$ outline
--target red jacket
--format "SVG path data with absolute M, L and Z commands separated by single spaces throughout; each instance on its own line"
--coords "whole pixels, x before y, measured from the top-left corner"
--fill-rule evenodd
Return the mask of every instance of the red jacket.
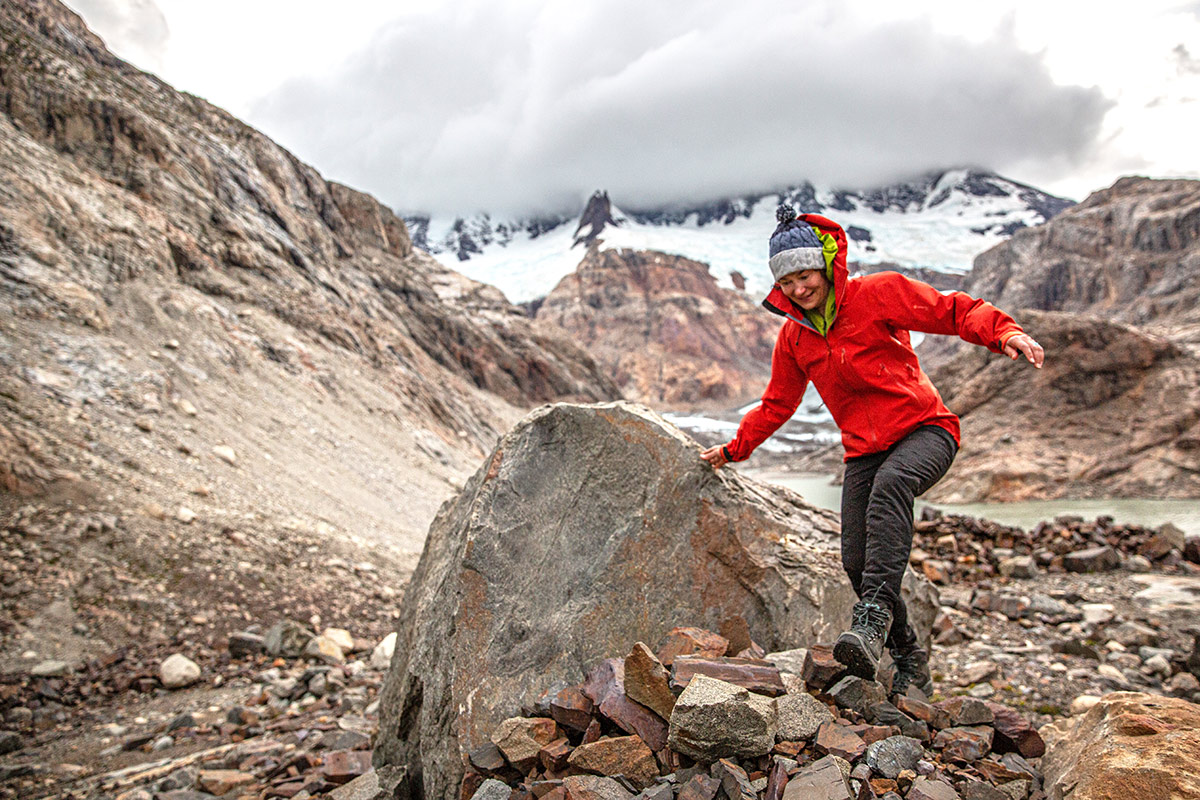
M 825 217 L 806 213 L 798 218 L 837 239 L 838 253 L 833 264 L 836 316 L 827 336 L 823 338 L 776 284 L 762 305 L 786 317 L 774 348 L 770 381 L 760 405 L 744 416 L 734 440 L 726 446 L 733 461 L 743 461 L 793 414 L 811 380 L 841 431 L 846 459 L 886 450 L 921 425 L 932 424 L 944 428 L 959 442 L 959 419 L 946 408 L 934 386 L 922 370 L 910 342 L 909 331 L 954 335 L 999 353 L 1010 336 L 1023 332 L 1013 319 L 990 304 L 961 292 L 942 293 L 928 285 L 891 271 L 848 279 L 846 237 L 841 227 Z

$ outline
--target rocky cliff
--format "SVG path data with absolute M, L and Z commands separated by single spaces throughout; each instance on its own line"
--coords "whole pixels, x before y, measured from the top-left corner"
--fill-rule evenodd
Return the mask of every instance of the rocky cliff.
M 976 258 L 967 290 L 1005 307 L 1093 313 L 1163 333 L 1183 335 L 1190 341 L 1200 341 L 1200 189 L 1200 181 L 1162 180 L 1128 177 L 1099 192 L 1045 224 L 1016 232 L 1012 238 Z
M 561 280 L 537 309 L 537 320 L 555 324 L 592 353 L 616 380 L 626 398 L 672 409 L 697 408 L 730 408 L 760 397 L 769 376 L 771 354 L 781 321 L 744 293 L 719 287 L 705 264 L 685 258 L 652 251 L 602 250 L 591 248 L 574 273 Z
M 115 542 L 102 557 L 117 569 L 126 556 L 141 566 L 131 582 L 156 582 L 169 592 L 182 577 L 154 560 L 167 552 L 178 558 L 177 534 L 200 548 L 186 569 L 224 561 L 222 576 L 240 559 L 223 554 L 230 531 L 250 531 L 265 564 L 287 569 L 271 552 L 288 530 L 301 529 L 347 548 L 342 557 L 359 560 L 368 544 L 394 549 L 413 562 L 434 512 L 510 422 L 531 405 L 560 398 L 601 399 L 617 396 L 616 388 L 589 356 L 559 335 L 542 329 L 494 290 L 448 270 L 412 247 L 404 223 L 372 197 L 329 181 L 255 130 L 200 99 L 181 93 L 112 56 L 74 13 L 52 0 L 13 0 L 0 6 L 0 483 L 0 512 L 30 501 L 46 514 L 69 513 L 63 503 L 116 515 Z M 6 594 L 5 632 L 38 604 L 16 591 Z M 88 555 L 67 547 L 62 565 Z
M 1038 371 L 975 347 L 964 347 L 957 356 L 931 371 L 931 378 L 940 388 L 948 407 L 963 418 L 963 446 L 951 471 L 927 498 L 949 502 L 1004 501 L 1066 497 L 1137 497 L 1180 498 L 1200 496 L 1200 361 L 1183 346 L 1126 325 L 1077 313 L 1018 311 L 1017 320 L 1047 348 L 1046 367 Z

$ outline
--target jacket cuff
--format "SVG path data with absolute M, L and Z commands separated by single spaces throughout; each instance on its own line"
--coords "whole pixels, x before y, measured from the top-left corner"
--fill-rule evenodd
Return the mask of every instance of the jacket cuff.
M 727 462 L 734 462 L 735 460 L 732 455 L 727 445 L 722 445 L 722 453 L 725 458 Z
M 999 338 L 999 344 L 1000 352 L 1004 350 L 1010 340 L 1016 336 L 1025 333 L 1020 329 L 1012 330 L 1002 334 Z

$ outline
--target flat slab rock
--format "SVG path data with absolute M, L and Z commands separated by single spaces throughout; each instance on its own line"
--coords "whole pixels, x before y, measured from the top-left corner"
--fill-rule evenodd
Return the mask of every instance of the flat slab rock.
M 405 766 L 426 800 L 458 800 L 463 755 L 487 741 L 500 722 L 548 693 L 583 682 L 582 671 L 615 654 L 629 653 L 635 642 L 658 643 L 677 624 L 718 631 L 723 620 L 741 618 L 752 640 L 771 651 L 807 646 L 832 639 L 844 628 L 855 599 L 837 556 L 837 515 L 810 505 L 789 491 L 757 484 L 727 469 L 717 473 L 699 459 L 699 446 L 649 409 L 625 402 L 586 406 L 566 404 L 540 407 L 517 424 L 499 443 L 455 500 L 445 505 L 430 528 L 424 552 L 398 611 L 402 621 L 381 699 L 376 765 Z M 910 615 L 924 640 L 937 608 L 932 587 L 908 573 L 905 586 Z

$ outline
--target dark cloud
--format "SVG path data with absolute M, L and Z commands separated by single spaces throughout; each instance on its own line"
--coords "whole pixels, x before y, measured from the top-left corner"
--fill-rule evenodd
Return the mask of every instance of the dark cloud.
M 156 71 L 161 65 L 165 56 L 169 35 L 168 24 L 161 10 L 153 0 L 67 0 L 67 4 L 84 18 L 90 28 L 103 39 L 110 49 L 143 69 Z
M 1004 29 L 980 44 L 937 33 L 928 20 L 872 23 L 831 2 L 617 2 L 523 4 L 466 2 L 404 18 L 381 31 L 368 49 L 322 80 L 291 80 L 255 105 L 250 119 L 332 176 L 375 193 L 403 210 L 531 210 L 558 206 L 602 186 L 627 205 L 703 198 L 780 186 L 803 179 L 847 187 L 875 183 L 953 164 L 1068 171 L 1091 154 L 1110 103 L 1098 89 L 1056 85 L 1038 56 L 1022 51 Z

